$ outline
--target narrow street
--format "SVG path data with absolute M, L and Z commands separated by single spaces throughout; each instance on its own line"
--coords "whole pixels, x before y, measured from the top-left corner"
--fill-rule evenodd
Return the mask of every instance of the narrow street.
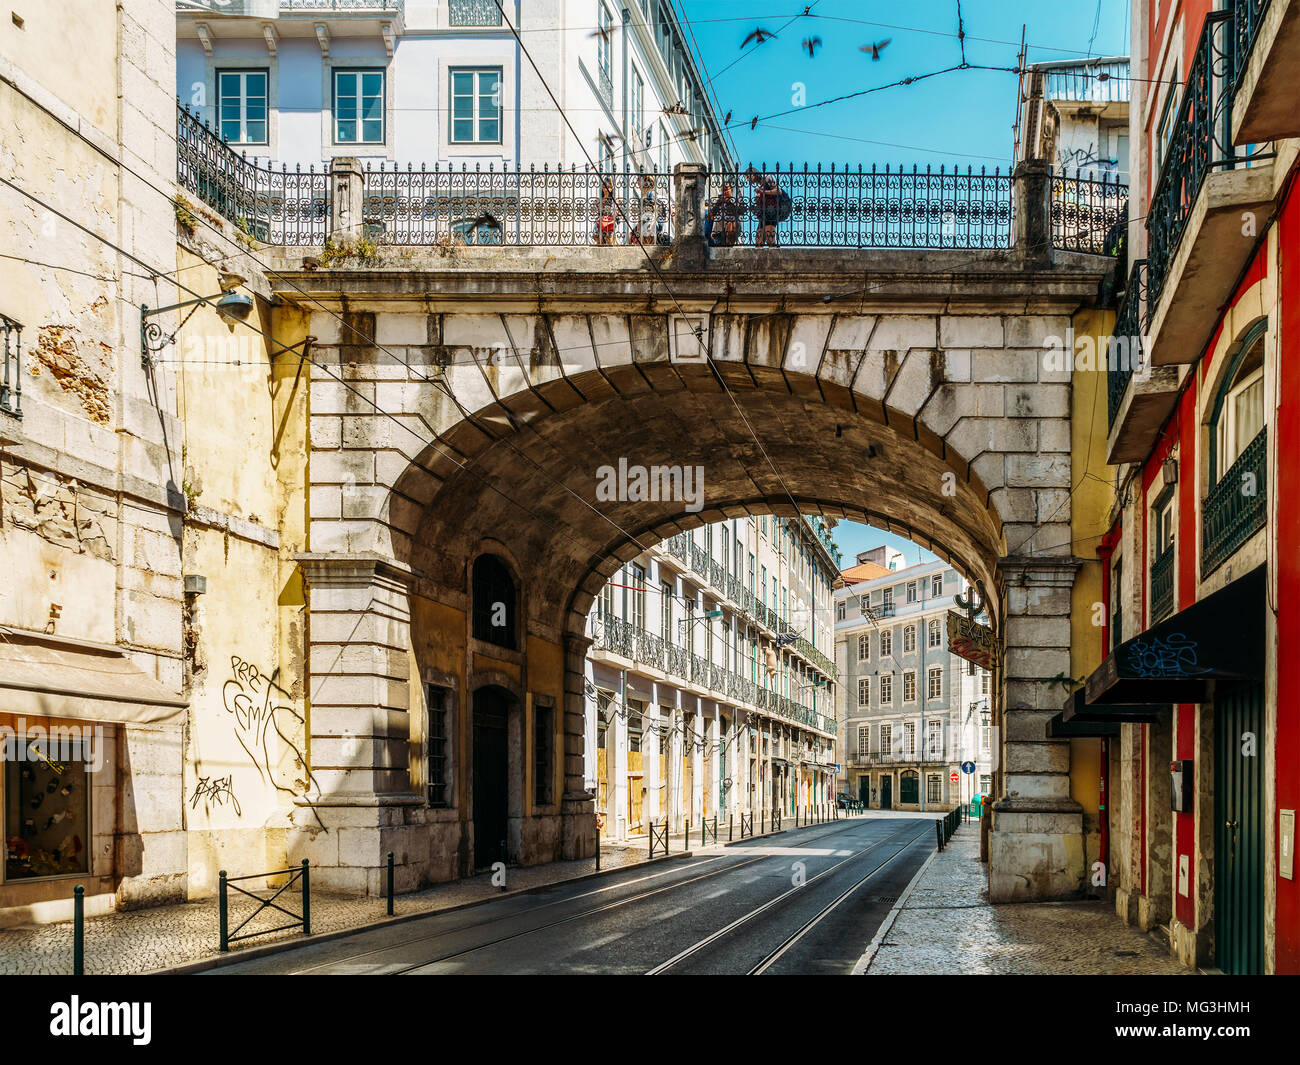
M 688 859 L 614 873 L 608 877 L 554 888 L 221 968 L 216 974 L 553 974 L 848 974 L 915 873 L 936 845 L 933 818 L 858 820 L 786 833 L 776 839 L 707 849 Z

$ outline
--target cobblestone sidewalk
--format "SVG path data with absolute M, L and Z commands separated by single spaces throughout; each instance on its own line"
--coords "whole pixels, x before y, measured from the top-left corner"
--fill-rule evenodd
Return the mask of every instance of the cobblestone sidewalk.
M 88 974 L 122 974 L 143 973 L 218 957 L 218 907 L 215 898 L 185 904 L 121 912 L 85 919 L 85 969 Z M 0 975 L 72 973 L 72 923 L 61 923 L 0 929 Z M 313 890 L 311 897 L 312 933 L 317 934 L 344 930 L 382 921 L 387 916 L 384 898 L 335 895 Z M 491 884 L 491 873 L 444 884 L 395 898 L 395 916 L 441 910 L 501 895 L 501 889 Z M 594 873 L 594 859 L 508 869 L 507 891 L 541 887 Z M 646 863 L 645 848 L 602 846 L 601 871 Z M 231 930 L 251 911 L 252 902 L 231 899 Z M 301 932 L 285 931 L 246 941 L 249 947 L 300 937 Z M 260 928 L 287 924 L 287 918 L 272 911 L 262 911 Z M 290 898 L 286 907 L 297 911 L 298 898 Z M 245 944 L 232 944 L 232 956 Z
M 866 975 L 923 975 L 946 974 L 993 975 L 1130 975 L 1134 974 L 1191 975 L 1155 939 L 1122 923 L 1108 903 L 1090 901 L 993 905 L 988 900 L 986 867 L 978 861 L 979 841 L 978 822 L 963 825 L 942 853 L 937 855 L 908 897 L 866 969 Z

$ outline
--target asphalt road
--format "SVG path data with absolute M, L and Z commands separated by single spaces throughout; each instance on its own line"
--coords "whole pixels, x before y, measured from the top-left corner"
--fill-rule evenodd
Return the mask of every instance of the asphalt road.
M 601 877 L 411 921 L 213 970 L 212 974 L 849 974 L 896 900 L 935 845 L 934 819 L 861 819 L 801 829 L 673 860 L 629 868 Z

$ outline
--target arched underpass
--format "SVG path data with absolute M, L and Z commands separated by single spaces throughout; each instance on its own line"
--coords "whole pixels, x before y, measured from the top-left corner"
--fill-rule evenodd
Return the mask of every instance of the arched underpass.
M 648 266 L 637 249 L 613 249 L 596 264 L 585 252 L 493 250 L 478 270 L 476 248 L 453 256 L 287 277 L 286 300 L 302 299 L 318 342 L 311 384 L 310 550 L 302 559 L 309 586 L 312 762 L 323 793 L 313 813 L 356 832 L 353 864 L 374 864 L 391 848 L 417 880 L 462 876 L 473 866 L 475 693 L 500 691 L 508 764 L 508 856 L 529 862 L 590 855 L 596 841 L 591 798 L 582 788 L 582 674 L 587 610 L 607 577 L 647 545 L 706 522 L 752 513 L 822 513 L 879 525 L 914 538 L 986 586 L 1002 662 L 994 701 L 1001 751 L 989 868 L 994 899 L 1069 896 L 1083 886 L 1081 809 L 1069 796 L 1069 745 L 1046 739 L 1045 720 L 1060 709 L 1059 677 L 1070 674 L 1070 593 L 1079 564 L 1071 547 L 1071 384 L 1068 374 L 1044 369 L 1045 342 L 1069 336 L 1073 316 L 1093 301 L 1106 264 L 1081 255 L 1029 261 L 1011 252 L 874 253 L 869 273 L 856 253 L 730 251 L 704 267 Z M 485 553 L 503 560 L 516 586 L 507 647 L 475 630 L 470 570 Z M 601 491 L 602 467 L 634 466 L 701 470 L 702 498 L 654 499 Z M 410 787 L 426 741 L 428 699 L 436 699 L 454 752 L 446 809 L 431 809 Z M 542 764 L 536 754 L 552 738 L 561 757 Z M 534 779 L 541 764 L 553 765 L 554 789 Z

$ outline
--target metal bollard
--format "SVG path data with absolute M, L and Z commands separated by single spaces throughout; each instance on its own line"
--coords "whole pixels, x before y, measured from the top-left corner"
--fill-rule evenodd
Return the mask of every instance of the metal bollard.
M 303 927 L 304 935 L 310 935 L 310 904 L 309 881 L 309 859 L 303 859 L 301 863 L 302 871 L 302 893 Z
M 942 851 L 944 846 L 943 827 L 941 823 L 936 822 L 936 830 L 938 843 L 937 850 Z
M 729 815 L 729 842 L 734 841 L 734 813 Z
M 77 976 L 84 975 L 84 888 L 81 884 L 74 887 L 74 918 L 73 941 L 73 974 Z
M 227 873 L 222 869 L 219 873 L 219 951 L 228 953 L 228 912 Z
M 394 916 L 394 853 L 390 850 L 387 854 L 387 916 Z

